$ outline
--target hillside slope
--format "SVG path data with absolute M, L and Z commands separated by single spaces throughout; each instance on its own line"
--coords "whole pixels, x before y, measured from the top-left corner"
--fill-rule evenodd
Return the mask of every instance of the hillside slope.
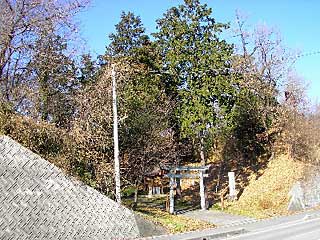
M 253 174 L 250 179 L 249 184 L 245 189 L 238 201 L 234 202 L 229 206 L 228 211 L 235 213 L 247 215 L 259 218 L 262 218 L 286 214 L 289 201 L 289 192 L 295 182 L 303 178 L 303 174 L 305 169 L 305 164 L 294 160 L 285 155 L 281 155 L 276 157 L 269 162 L 267 167 L 261 177 L 257 178 L 257 175 Z

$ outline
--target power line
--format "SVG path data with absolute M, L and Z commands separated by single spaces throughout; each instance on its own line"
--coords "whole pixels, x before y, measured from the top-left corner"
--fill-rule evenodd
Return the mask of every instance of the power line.
M 312 52 L 309 52 L 297 55 L 297 58 L 305 57 L 315 55 L 320 54 L 320 50 Z
M 298 59 L 306 57 L 313 56 L 319 54 L 320 54 L 320 50 L 316 50 L 318 51 L 308 52 L 296 55 L 296 57 L 293 62 L 292 62 L 288 68 L 288 69 L 292 69 L 291 68 L 298 60 Z

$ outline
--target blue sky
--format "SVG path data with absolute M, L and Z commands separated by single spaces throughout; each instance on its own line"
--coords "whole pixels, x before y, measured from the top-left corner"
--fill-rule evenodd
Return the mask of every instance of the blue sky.
M 217 21 L 224 22 L 233 22 L 235 18 L 235 12 L 237 9 L 246 14 L 248 17 L 249 26 L 253 26 L 257 23 L 264 23 L 279 30 L 287 47 L 299 50 L 303 53 L 320 51 L 320 1 L 316 0 L 271 0 L 267 1 L 249 0 L 202 0 L 201 3 L 207 3 L 213 10 L 213 15 Z M 115 30 L 114 25 L 119 22 L 121 10 L 131 11 L 140 16 L 148 33 L 156 31 L 156 19 L 160 18 L 167 9 L 182 3 L 182 0 L 160 0 L 156 1 L 138 0 L 92 0 L 91 7 L 80 15 L 81 27 L 82 36 L 87 40 L 87 49 L 94 55 L 103 54 L 108 43 L 108 35 Z M 301 57 L 295 64 L 298 73 L 310 84 L 308 94 L 313 101 L 320 100 L 320 54 L 315 54 L 305 57 Z

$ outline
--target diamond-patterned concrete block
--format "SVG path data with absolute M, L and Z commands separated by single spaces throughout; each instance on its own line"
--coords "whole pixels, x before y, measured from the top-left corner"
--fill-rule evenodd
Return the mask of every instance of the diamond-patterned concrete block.
M 65 175 L 61 170 L 17 143 L 8 137 L 2 135 L 0 138 L 0 239 L 100 239 L 134 238 L 139 237 L 139 228 L 134 214 L 129 210 L 91 188 Z

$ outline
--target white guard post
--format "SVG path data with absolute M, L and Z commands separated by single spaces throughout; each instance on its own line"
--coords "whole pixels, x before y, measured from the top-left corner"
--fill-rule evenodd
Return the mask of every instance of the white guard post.
M 229 184 L 229 196 L 231 200 L 235 200 L 236 198 L 235 182 L 235 173 L 233 172 L 228 172 Z

